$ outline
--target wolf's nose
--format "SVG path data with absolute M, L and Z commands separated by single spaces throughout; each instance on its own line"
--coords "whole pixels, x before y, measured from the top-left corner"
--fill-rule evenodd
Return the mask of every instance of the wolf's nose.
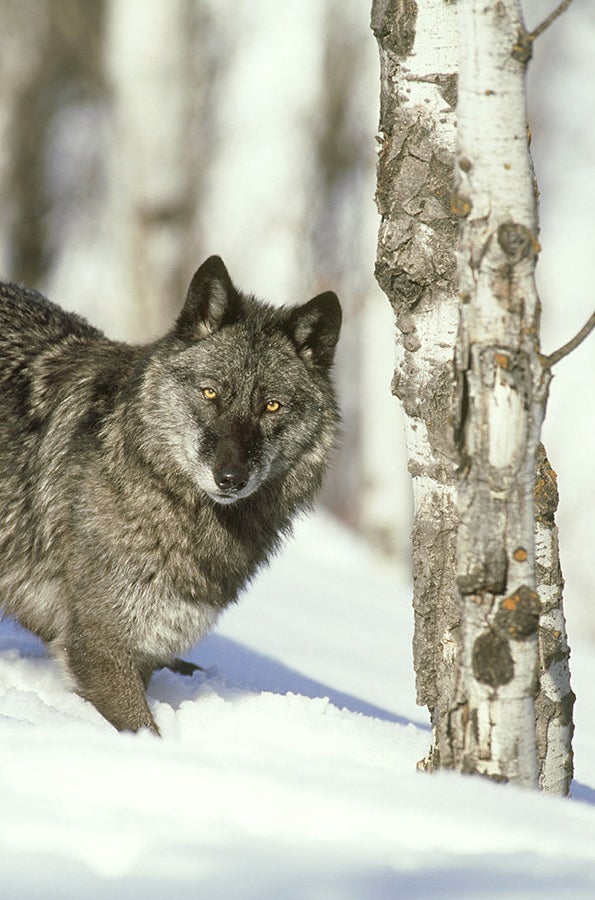
M 214 479 L 220 490 L 230 493 L 241 491 L 247 484 L 249 476 L 248 470 L 246 466 L 239 463 L 220 467 L 214 473 Z

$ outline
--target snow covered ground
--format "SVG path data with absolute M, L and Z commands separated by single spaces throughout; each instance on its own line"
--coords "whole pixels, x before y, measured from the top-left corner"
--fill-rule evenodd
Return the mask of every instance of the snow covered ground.
M 435 897 L 595 897 L 595 705 L 590 687 L 595 680 L 595 663 L 577 649 L 574 656 L 575 689 L 578 695 L 575 800 L 565 801 L 449 774 L 431 777 L 415 773 L 415 764 L 429 743 L 424 711 L 415 706 L 410 648 L 412 621 L 407 576 L 383 566 L 329 520 L 320 516 L 299 525 L 297 537 L 206 640 L 188 655 L 207 669 L 189 679 L 163 670 L 150 683 L 151 704 L 164 737 L 117 734 L 89 704 L 65 690 L 58 670 L 33 638 L 8 621 L 0 622 L 0 896 L 5 900 L 65 898 L 185 898 L 333 900 Z

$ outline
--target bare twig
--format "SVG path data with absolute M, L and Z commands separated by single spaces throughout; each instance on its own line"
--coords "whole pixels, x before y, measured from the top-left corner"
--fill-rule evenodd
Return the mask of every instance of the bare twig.
M 527 35 L 531 40 L 534 40 L 550 27 L 550 26 L 571 4 L 572 0 L 562 0 L 558 7 L 535 29 Z
M 551 367 L 557 363 L 563 358 L 569 354 L 583 342 L 595 327 L 595 311 L 586 323 L 576 336 L 569 341 L 557 350 L 545 357 L 544 362 L 546 366 Z

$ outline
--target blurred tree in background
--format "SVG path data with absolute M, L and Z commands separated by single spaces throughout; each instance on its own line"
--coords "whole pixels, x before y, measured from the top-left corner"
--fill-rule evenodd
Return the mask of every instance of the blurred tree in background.
M 60 304 L 81 313 L 113 337 L 138 341 L 155 336 L 172 320 L 193 269 L 211 252 L 222 255 L 238 285 L 276 303 L 298 302 L 327 287 L 339 292 L 346 315 L 336 372 L 344 416 L 344 450 L 337 455 L 325 498 L 329 508 L 367 536 L 378 549 L 407 557 L 409 550 L 410 492 L 397 405 L 390 396 L 393 332 L 391 312 L 373 277 L 378 218 L 375 206 L 375 134 L 378 122 L 378 57 L 369 25 L 370 5 L 359 0 L 107 0 L 0 0 L 0 272 L 39 288 Z M 556 206 L 555 172 L 567 148 L 556 116 L 571 115 L 563 98 L 572 95 L 575 108 L 589 110 L 590 97 L 575 85 L 590 85 L 595 12 L 577 0 L 577 14 L 557 30 L 555 43 L 543 41 L 533 67 L 534 78 L 548 89 L 535 92 L 534 155 L 544 195 Z M 591 310 L 586 295 L 589 229 L 559 227 L 559 213 L 542 211 L 542 243 L 552 256 L 565 251 L 576 278 L 565 281 L 563 303 L 545 302 L 544 341 L 573 334 Z M 595 486 L 579 474 L 581 462 L 571 451 L 577 433 L 561 426 L 545 439 L 563 483 L 563 464 L 556 454 L 556 437 L 580 488 L 563 490 L 559 524 L 574 564 L 566 564 L 570 613 L 573 577 L 578 588 L 592 577 L 581 559 L 580 545 L 595 529 L 591 519 L 563 504 L 578 496 L 595 501 Z M 589 351 L 582 349 L 552 391 L 548 421 L 555 428 L 557 409 L 573 408 L 572 387 L 584 382 Z M 560 177 L 573 216 L 586 222 L 595 198 L 589 184 L 573 192 L 568 182 L 579 170 L 573 163 Z M 573 114 L 573 150 L 580 147 L 585 167 L 595 156 L 593 134 L 586 115 Z M 569 271 L 560 259 L 548 270 L 542 292 L 561 291 L 556 273 Z M 575 415 L 580 438 L 586 444 L 589 424 Z M 542 0 L 525 3 L 539 20 Z
M 137 341 L 158 336 L 173 318 L 195 266 L 209 253 L 221 253 L 240 286 L 275 302 L 291 304 L 329 286 L 340 294 L 347 316 L 337 373 L 344 409 L 343 453 L 337 455 L 326 493 L 326 504 L 351 526 L 368 532 L 383 552 L 407 552 L 409 499 L 406 477 L 386 479 L 385 457 L 401 458 L 399 422 L 389 394 L 392 343 L 389 311 L 381 301 L 372 273 L 376 223 L 374 204 L 374 134 L 377 122 L 377 59 L 368 33 L 368 9 L 355 2 L 236 4 L 190 0 L 47 0 L 41 3 L 0 0 L 4 26 L 1 41 L 3 87 L 0 96 L 0 121 L 6 136 L 0 167 L 1 194 L 0 254 L 2 275 L 38 287 L 62 305 L 76 309 L 112 336 Z
M 2 71 L 0 98 L 3 152 L 0 171 L 3 205 L 1 246 L 3 269 L 16 279 L 37 284 L 47 277 L 61 252 L 65 226 L 77 207 L 91 198 L 101 189 L 96 179 L 99 162 L 98 147 L 85 146 L 85 117 L 106 100 L 101 63 L 103 8 L 101 3 L 82 4 L 68 0 L 53 0 L 40 4 L 30 0 L 21 3 L 4 1 L 1 7 L 3 27 L 0 36 L 0 64 Z M 65 163 L 77 162 L 74 168 Z

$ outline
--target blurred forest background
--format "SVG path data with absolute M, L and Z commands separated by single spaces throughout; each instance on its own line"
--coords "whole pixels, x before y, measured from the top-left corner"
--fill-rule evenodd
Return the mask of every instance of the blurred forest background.
M 211 253 L 222 255 L 237 286 L 277 303 L 300 302 L 327 288 L 339 293 L 346 316 L 336 373 L 344 419 L 344 439 L 323 501 L 339 518 L 364 535 L 380 552 L 408 561 L 410 494 L 397 402 L 390 397 L 394 335 L 390 308 L 373 277 L 378 219 L 375 207 L 375 135 L 378 119 L 379 70 L 377 48 L 369 26 L 370 0 L 0 0 L 0 276 L 34 285 L 64 307 L 78 311 L 115 338 L 141 342 L 162 333 L 174 319 L 194 269 Z M 595 306 L 591 267 L 595 245 L 595 96 L 595 5 L 589 0 L 575 0 L 568 12 L 537 42 L 529 79 L 529 112 L 534 160 L 541 193 L 542 254 L 537 273 L 543 305 L 543 349 L 549 353 L 575 334 Z M 595 480 L 594 475 L 595 339 L 591 339 L 558 367 L 543 438 L 559 478 L 562 561 L 566 577 L 570 634 L 595 636 L 595 617 L 590 614 L 595 592 Z M 524 0 L 527 25 L 534 28 L 554 7 L 554 0 Z

